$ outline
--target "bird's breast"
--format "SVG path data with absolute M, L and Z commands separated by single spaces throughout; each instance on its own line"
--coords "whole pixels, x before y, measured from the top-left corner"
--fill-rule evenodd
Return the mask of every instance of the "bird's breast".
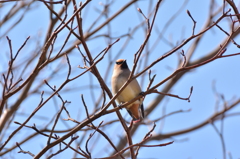
M 135 88 L 134 89 L 134 85 L 133 82 L 135 81 L 131 81 L 124 89 L 119 95 L 117 98 L 118 103 L 122 103 L 127 102 L 131 100 L 137 96 L 138 96 L 141 91 L 142 90 L 139 90 Z M 115 94 L 117 93 L 120 88 L 124 85 L 127 80 L 127 78 L 123 76 L 119 75 L 115 75 L 114 77 L 113 75 L 112 87 L 114 95 Z M 137 103 L 139 102 L 138 100 L 133 103 Z M 132 103 L 131 105 L 128 106 L 131 107 Z

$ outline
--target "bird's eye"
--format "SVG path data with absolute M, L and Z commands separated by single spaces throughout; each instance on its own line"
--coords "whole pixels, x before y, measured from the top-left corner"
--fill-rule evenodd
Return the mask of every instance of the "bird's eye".
M 117 66 L 118 65 L 122 64 L 122 60 L 121 62 L 116 62 Z

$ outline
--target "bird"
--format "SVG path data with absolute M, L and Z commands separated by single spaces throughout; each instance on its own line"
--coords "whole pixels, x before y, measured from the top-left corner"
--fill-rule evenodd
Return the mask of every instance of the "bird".
M 127 63 L 125 59 L 118 59 L 115 64 L 112 76 L 111 84 L 112 88 L 112 91 L 113 95 L 117 94 L 117 93 L 124 84 L 128 79 L 131 73 L 131 72 L 128 67 Z M 117 101 L 120 105 L 133 99 L 139 95 L 140 94 L 142 94 L 142 91 L 140 86 L 137 80 L 135 79 L 130 82 L 118 96 L 116 99 Z M 133 119 L 133 123 L 135 124 L 141 121 L 144 117 L 144 111 L 143 102 L 143 98 L 140 98 L 132 103 L 125 108 Z

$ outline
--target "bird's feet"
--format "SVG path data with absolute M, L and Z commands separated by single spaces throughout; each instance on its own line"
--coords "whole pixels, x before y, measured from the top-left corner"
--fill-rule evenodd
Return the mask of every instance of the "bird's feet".
M 139 95 L 143 96 L 139 99 L 142 100 L 142 102 L 145 96 L 145 92 L 140 92 Z
M 122 109 L 123 102 L 122 102 L 117 106 L 121 108 L 119 109 Z

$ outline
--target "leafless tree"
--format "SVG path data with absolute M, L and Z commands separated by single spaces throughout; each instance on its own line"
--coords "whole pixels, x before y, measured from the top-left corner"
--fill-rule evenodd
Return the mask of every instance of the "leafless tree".
M 209 13 L 202 29 L 198 29 L 198 20 L 194 18 L 190 8 L 185 12 L 188 0 L 180 1 L 182 5 L 176 10 L 172 10 L 168 13 L 160 12 L 170 4 L 161 0 L 150 0 L 145 2 L 144 10 L 140 0 L 132 0 L 119 2 L 108 0 L 99 3 L 95 1 L 88 0 L 81 2 L 74 0 L 0 0 L 0 16 L 1 78 L 0 118 L 0 157 L 5 158 L 19 158 L 16 152 L 22 153 L 26 156 L 34 158 L 51 158 L 65 156 L 69 158 L 137 158 L 143 147 L 150 148 L 166 146 L 170 147 L 174 144 L 174 137 L 196 131 L 207 125 L 212 125 L 222 144 L 223 159 L 227 158 L 226 146 L 223 132 L 225 119 L 230 116 L 240 116 L 237 111 L 228 112 L 239 105 L 240 101 L 239 93 L 235 98 L 227 100 L 224 93 L 219 93 L 215 85 L 211 89 L 217 97 L 216 111 L 205 119 L 188 128 L 184 128 L 168 133 L 164 133 L 160 130 L 156 130 L 156 126 L 163 126 L 165 119 L 177 114 L 192 113 L 186 109 L 177 110 L 165 113 L 167 103 L 172 100 L 191 102 L 191 97 L 198 94 L 193 83 L 191 87 L 184 90 L 189 92 L 186 97 L 182 97 L 181 92 L 172 91 L 174 86 L 185 76 L 190 75 L 195 70 L 201 69 L 205 65 L 223 59 L 234 59 L 239 53 L 231 50 L 240 48 L 237 38 L 240 32 L 240 16 L 237 5 L 234 1 L 228 0 L 218 3 L 212 0 L 208 9 L 203 10 Z M 128 80 L 115 96 L 111 93 L 110 82 L 111 72 L 116 59 L 125 57 L 134 60 L 128 60 L 132 72 Z M 130 117 L 124 113 L 123 108 L 142 97 L 151 99 L 149 103 L 145 102 L 145 118 L 140 124 L 133 124 Z M 143 93 L 132 100 L 120 105 L 116 104 L 115 99 L 130 82 L 137 78 L 141 84 Z M 175 21 L 181 19 L 180 13 L 184 14 L 184 18 L 190 22 L 187 26 L 186 33 L 175 41 L 165 35 L 168 29 L 175 33 L 169 26 L 176 25 Z M 47 13 L 49 21 L 41 25 L 47 26 L 47 30 L 43 30 L 22 40 L 19 31 L 24 28 L 29 30 Z M 223 35 L 221 41 L 217 40 L 217 46 L 213 46 L 199 56 L 197 48 L 201 46 L 201 41 L 212 42 L 204 37 L 213 32 Z M 165 59 L 174 59 L 168 73 L 158 78 L 161 73 L 159 67 Z M 42 10 L 42 15 L 36 16 L 30 22 L 24 19 L 37 9 Z M 140 22 L 128 25 L 128 20 L 134 20 L 129 13 L 136 14 Z M 215 125 L 216 120 L 222 124 L 220 129 Z M 114 27 L 119 29 L 121 25 L 126 27 L 117 32 Z M 134 135 L 138 136 L 137 142 L 133 139 Z M 159 49 L 164 44 L 167 49 Z M 176 29 L 181 32 L 181 26 Z M 233 79 L 237 73 L 232 73 Z M 150 117 L 155 112 L 159 114 Z M 164 20 L 157 19 L 161 16 Z M 17 46 L 17 41 L 22 44 Z

